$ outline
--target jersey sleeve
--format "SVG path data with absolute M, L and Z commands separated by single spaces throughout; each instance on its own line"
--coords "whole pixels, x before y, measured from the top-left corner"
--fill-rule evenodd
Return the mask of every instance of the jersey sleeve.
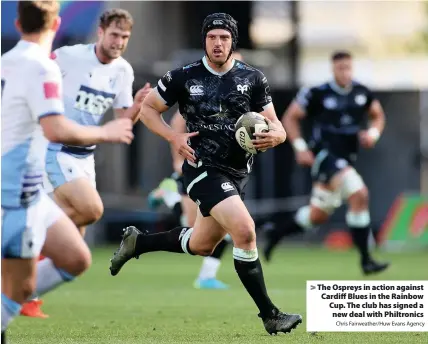
M 41 65 L 34 69 L 34 73 L 29 81 L 29 85 L 30 87 L 27 93 L 27 98 L 28 104 L 34 119 L 37 120 L 45 116 L 62 114 L 64 113 L 64 106 L 62 98 L 62 80 L 59 67 L 52 63 Z
M 113 103 L 113 108 L 118 109 L 128 108 L 132 106 L 134 101 L 133 102 L 132 88 L 134 80 L 134 74 L 132 68 L 131 68 L 125 72 L 124 77 L 123 86 L 120 92 L 115 99 Z
M 366 95 L 367 99 L 365 107 L 368 110 L 372 104 L 375 99 L 376 101 L 376 98 L 374 94 L 370 89 L 366 88 Z
M 252 98 L 252 110 L 256 112 L 263 112 L 266 107 L 272 103 L 272 99 L 269 85 L 267 79 L 262 72 L 258 72 L 259 75 L 257 76 L 256 81 L 253 87 Z
M 295 98 L 295 100 L 302 108 L 308 115 L 312 114 L 317 107 L 317 98 L 316 89 L 314 88 L 302 87 L 297 94 Z
M 182 78 L 181 69 L 177 69 L 172 71 L 168 71 L 157 83 L 156 89 L 159 95 L 163 100 L 168 107 L 173 106 L 178 100 L 180 92 L 180 86 L 182 83 Z

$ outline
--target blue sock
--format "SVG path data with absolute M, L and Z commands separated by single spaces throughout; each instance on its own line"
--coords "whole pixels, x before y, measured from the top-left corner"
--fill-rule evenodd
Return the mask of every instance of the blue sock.
M 16 302 L 12 300 L 2 293 L 1 296 L 1 330 L 2 332 L 6 330 L 9 324 L 15 317 L 19 315 L 22 306 Z

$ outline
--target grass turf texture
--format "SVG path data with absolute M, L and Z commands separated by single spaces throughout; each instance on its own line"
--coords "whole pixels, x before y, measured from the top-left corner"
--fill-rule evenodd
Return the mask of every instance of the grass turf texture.
M 265 278 L 271 298 L 284 311 L 303 314 L 303 323 L 288 335 L 269 336 L 257 315 L 257 309 L 241 284 L 234 270 L 230 248 L 225 254 L 218 278 L 231 285 L 231 289 L 224 291 L 194 290 L 192 284 L 199 270 L 202 258 L 168 253 L 153 253 L 141 256 L 139 260 L 133 260 L 126 265 L 118 276 L 111 277 L 108 269 L 109 260 L 115 248 L 98 248 L 93 250 L 93 266 L 82 278 L 45 296 L 43 310 L 50 315 L 50 319 L 35 319 L 20 317 L 11 324 L 8 334 L 10 344 L 54 344 L 71 343 L 75 344 L 96 343 L 108 344 L 135 343 L 278 343 L 323 343 L 327 344 L 366 343 L 428 343 L 428 333 L 321 333 L 314 335 L 306 332 L 305 314 L 306 304 L 305 286 L 307 280 L 341 280 L 364 279 L 360 272 L 355 252 L 329 252 L 323 249 L 289 248 L 284 247 L 276 251 L 271 263 L 263 263 Z M 367 279 L 372 280 L 428 280 L 428 252 L 410 253 L 383 253 L 375 256 L 384 259 L 389 259 L 393 264 L 387 272 Z

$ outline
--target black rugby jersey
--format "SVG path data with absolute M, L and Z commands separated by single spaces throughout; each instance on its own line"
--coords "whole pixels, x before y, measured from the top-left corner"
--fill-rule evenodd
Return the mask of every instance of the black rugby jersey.
M 321 149 L 326 149 L 337 156 L 345 159 L 352 163 L 356 160 L 359 147 L 358 132 L 366 128 L 367 120 L 367 112 L 374 99 L 372 92 L 365 86 L 354 81 L 348 90 L 341 88 L 333 82 L 329 82 L 316 87 L 308 88 L 302 88 L 296 96 L 296 100 L 306 111 L 307 116 L 312 120 L 312 131 L 310 139 L 308 142 L 309 146 L 314 153 L 318 153 Z
M 257 112 L 262 112 L 266 106 L 272 102 L 269 85 L 262 72 L 241 61 L 235 60 L 233 67 L 227 72 L 221 74 L 210 68 L 205 58 L 167 73 L 158 81 L 157 90 L 167 106 L 171 107 L 178 102 L 180 112 L 186 121 L 188 132 L 195 132 L 199 131 L 199 135 L 191 138 L 189 144 L 195 151 L 196 159 L 205 165 L 215 167 L 237 176 L 244 176 L 251 171 L 253 156 L 242 149 L 236 141 L 235 136 L 235 123 L 242 114 L 252 111 Z

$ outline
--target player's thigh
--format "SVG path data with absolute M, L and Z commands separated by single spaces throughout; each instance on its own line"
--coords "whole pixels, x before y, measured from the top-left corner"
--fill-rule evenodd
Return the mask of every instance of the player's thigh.
M 190 248 L 193 253 L 205 256 L 211 255 L 213 251 L 219 242 L 224 238 L 227 233 L 223 227 L 211 216 L 203 216 L 198 208 L 195 223 L 193 227 L 193 231 L 190 240 Z
M 86 243 L 80 234 L 77 228 L 74 224 L 65 214 L 61 214 L 55 222 L 51 223 L 47 231 L 45 243 L 42 250 L 43 255 L 52 259 L 56 267 L 62 269 L 75 276 L 86 270 L 91 265 L 91 253 Z
M 195 224 L 198 208 L 197 204 L 191 200 L 189 196 L 185 195 L 182 195 L 182 199 L 181 204 L 182 204 L 183 214 L 186 218 L 187 222 L 187 225 L 191 227 Z
M 38 257 L 45 241 L 47 228 L 47 224 L 50 219 L 54 220 L 58 217 L 58 213 L 52 210 L 58 209 L 60 211 L 58 207 L 44 192 L 40 192 L 37 200 L 32 204 L 26 207 L 22 207 L 14 209 L 2 209 L 2 258 L 14 258 L 29 259 Z
M 211 216 L 211 209 L 224 200 L 232 196 L 240 196 L 242 190 L 245 185 L 241 185 L 240 180 L 238 180 L 224 172 L 212 167 L 207 167 L 202 165 L 198 167 L 192 167 L 186 161 L 183 165 L 183 173 L 184 183 L 186 187 L 186 191 L 190 198 L 197 204 L 202 215 L 206 217 Z
M 242 244 L 246 245 L 251 244 L 255 244 L 256 239 L 255 226 L 254 222 L 245 205 L 239 195 L 234 195 L 225 199 L 213 207 L 210 212 L 212 216 L 231 236 L 235 244 Z
M 14 288 L 18 288 L 14 297 L 14 300 L 27 297 L 31 294 L 34 288 L 35 278 L 35 264 L 37 260 L 45 241 L 47 229 L 49 223 L 56 220 L 62 213 L 58 206 L 43 192 L 41 192 L 37 201 L 25 208 L 2 210 L 2 269 L 3 287 L 10 291 Z
M 82 177 L 66 183 L 55 189 L 54 196 L 55 201 L 62 207 L 67 207 L 71 206 L 74 210 L 80 214 L 87 214 L 98 219 L 102 214 L 104 210 L 102 201 L 99 194 L 88 179 L 84 177 Z
M 54 200 L 64 209 L 71 207 L 79 213 L 91 215 L 98 218 L 103 214 L 103 205 L 100 197 L 96 189 L 95 174 L 95 169 L 93 155 L 81 158 L 77 158 L 68 154 L 61 152 L 56 152 L 48 151 L 47 157 L 46 168 L 47 173 L 50 184 L 54 189 Z

